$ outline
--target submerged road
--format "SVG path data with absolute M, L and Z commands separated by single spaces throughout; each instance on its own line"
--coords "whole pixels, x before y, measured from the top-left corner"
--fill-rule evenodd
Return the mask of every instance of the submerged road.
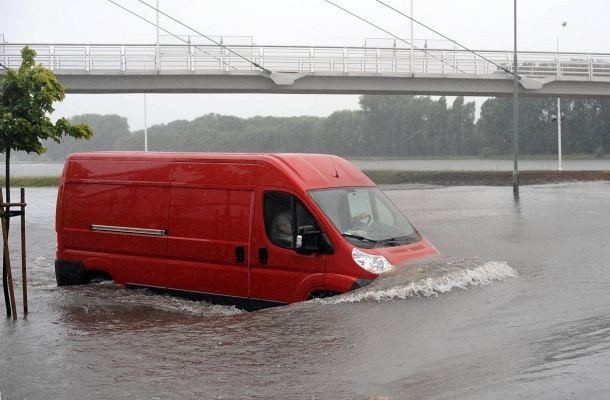
M 0 391 L 3 399 L 225 398 L 340 399 L 555 399 L 562 398 L 605 399 L 610 391 L 610 260 L 610 185 L 602 182 L 522 187 L 520 202 L 512 200 L 510 187 L 463 187 L 387 190 L 388 194 L 444 255 L 471 257 L 508 264 L 519 276 L 460 289 L 450 278 L 425 282 L 395 282 L 396 295 L 377 300 L 371 297 L 343 303 L 344 296 L 325 302 L 310 302 L 245 314 L 231 307 L 212 306 L 103 284 L 59 289 L 55 286 L 53 273 L 55 189 L 28 189 L 29 262 L 31 270 L 30 317 L 15 322 L 0 319 Z M 433 288 L 409 294 L 403 289 L 409 284 Z

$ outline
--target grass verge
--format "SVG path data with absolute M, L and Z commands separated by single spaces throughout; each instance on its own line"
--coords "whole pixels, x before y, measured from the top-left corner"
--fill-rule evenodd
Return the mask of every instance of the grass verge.
M 377 184 L 427 184 L 449 186 L 512 186 L 512 171 L 397 171 L 381 170 L 379 171 L 363 171 Z M 581 181 L 610 181 L 610 171 L 519 171 L 520 184 L 526 185 Z
M 11 177 L 11 186 L 15 188 L 20 187 L 47 187 L 58 186 L 60 178 L 59 176 L 21 176 L 17 177 Z M 2 187 L 4 187 L 6 183 L 5 177 L 2 177 Z

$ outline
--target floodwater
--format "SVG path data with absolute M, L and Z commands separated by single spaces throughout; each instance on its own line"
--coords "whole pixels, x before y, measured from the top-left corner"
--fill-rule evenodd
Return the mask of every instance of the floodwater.
M 441 160 L 428 159 L 418 160 L 358 159 L 351 161 L 362 170 L 402 170 L 443 171 L 447 170 L 454 171 L 513 171 L 513 160 L 505 160 L 475 159 Z M 12 163 L 11 168 L 11 176 L 60 176 L 63 167 L 63 163 Z M 562 166 L 563 170 L 575 171 L 588 170 L 610 170 L 610 159 L 587 159 L 583 160 L 564 160 Z M 519 170 L 556 170 L 558 165 L 556 160 L 519 160 Z M 0 176 L 5 176 L 3 167 L 0 171 Z
M 610 388 L 610 185 L 602 182 L 522 187 L 520 201 L 515 202 L 510 187 L 388 188 L 387 193 L 446 257 L 413 271 L 397 271 L 358 291 L 333 298 L 247 313 L 225 306 L 216 306 L 126 289 L 108 283 L 59 289 L 55 286 L 52 266 L 54 257 L 54 189 L 27 189 L 29 216 L 30 314 L 27 320 L 0 320 L 0 390 L 3 399 L 117 399 L 182 399 L 186 398 L 241 399 L 259 398 L 295 399 L 607 399 Z

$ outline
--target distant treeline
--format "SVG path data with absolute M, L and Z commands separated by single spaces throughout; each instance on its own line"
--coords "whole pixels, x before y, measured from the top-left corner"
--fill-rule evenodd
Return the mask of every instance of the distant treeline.
M 360 111 L 338 111 L 325 118 L 307 116 L 295 117 L 255 117 L 247 119 L 216 114 L 208 114 L 192 121 L 180 120 L 148 128 L 149 150 L 168 151 L 277 152 L 322 152 L 354 157 L 491 156 L 512 153 L 512 98 L 491 98 L 483 103 L 479 119 L 475 122 L 475 102 L 465 102 L 463 97 L 457 97 L 449 107 L 445 97 L 435 99 L 419 96 L 387 96 L 367 95 L 360 98 Z M 563 149 L 565 154 L 591 154 L 602 155 L 610 149 L 610 100 L 563 99 Z M 74 123 L 87 122 L 96 133 L 91 141 L 65 139 L 63 143 L 46 143 L 48 150 L 44 157 L 48 160 L 63 160 L 69 153 L 83 151 L 114 150 L 142 150 L 144 146 L 144 130 L 130 132 L 126 118 L 115 115 L 88 114 L 71 118 Z M 557 150 L 556 98 L 520 98 L 520 154 L 554 154 Z

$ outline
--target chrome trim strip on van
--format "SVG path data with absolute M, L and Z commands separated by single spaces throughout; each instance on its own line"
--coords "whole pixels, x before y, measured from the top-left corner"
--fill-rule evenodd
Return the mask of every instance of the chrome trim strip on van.
M 120 233 L 136 234 L 154 236 L 167 236 L 167 230 L 154 229 L 138 228 L 129 227 L 113 226 L 100 225 L 90 224 L 90 230 L 94 231 Z

